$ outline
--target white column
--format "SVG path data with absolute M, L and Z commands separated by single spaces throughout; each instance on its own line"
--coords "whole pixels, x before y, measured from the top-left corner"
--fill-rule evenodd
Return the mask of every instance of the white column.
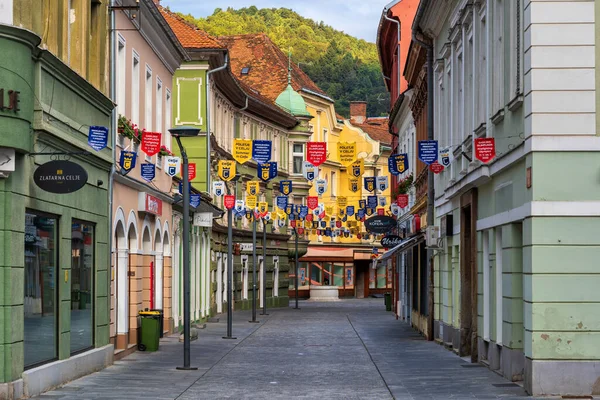
M 211 284 L 212 283 L 210 278 L 211 270 L 211 259 L 210 240 L 210 236 L 206 235 L 206 240 L 205 252 L 204 256 L 206 261 L 205 264 L 206 265 L 205 272 L 205 293 L 206 297 L 205 304 L 206 315 L 208 316 L 210 313 Z
M 163 253 L 158 251 L 155 255 L 155 298 L 154 300 L 155 308 L 159 309 L 163 309 Z
M 217 292 L 216 297 L 217 313 L 222 313 L 223 297 L 222 295 L 223 291 L 223 269 L 222 256 L 219 252 L 216 257 L 217 257 Z
M 482 231 L 483 245 L 483 339 L 489 342 L 490 338 L 490 278 L 489 247 L 489 231 Z
M 129 317 L 129 288 L 128 275 L 129 253 L 127 249 L 123 249 L 121 250 L 117 250 L 117 334 L 127 334 L 129 326 L 128 327 Z
M 172 313 L 175 327 L 179 327 L 179 313 L 180 293 L 179 289 L 180 259 L 180 244 L 181 242 L 179 236 L 175 236 L 174 243 L 174 247 L 172 259 Z
M 264 261 L 262 256 L 258 256 L 257 259 L 260 267 L 258 273 L 259 287 L 259 291 L 258 295 L 259 299 L 259 307 L 263 307 L 263 295 L 262 297 L 263 291 L 263 287 L 264 283 L 262 277 L 263 279 L 263 275 Z
M 503 261 L 502 252 L 502 227 L 495 227 L 496 251 L 496 274 L 495 278 L 496 282 L 496 300 L 495 304 L 496 312 L 496 344 L 501 345 L 502 343 L 503 315 L 503 269 L 502 265 Z
M 190 235 L 191 239 L 190 254 L 190 311 L 190 317 L 192 321 L 196 319 L 196 300 L 197 296 L 196 275 L 196 256 L 195 258 L 196 250 L 196 235 Z

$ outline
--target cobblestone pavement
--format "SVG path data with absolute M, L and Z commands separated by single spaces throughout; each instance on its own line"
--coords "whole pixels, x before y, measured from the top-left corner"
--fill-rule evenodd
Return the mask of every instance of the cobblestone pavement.
M 386 312 L 382 299 L 353 300 L 330 303 L 300 302 L 300 310 L 288 309 L 268 310 L 269 316 L 258 315 L 259 324 L 248 323 L 249 312 L 235 312 L 233 330 L 236 340 L 222 340 L 226 330 L 226 315 L 220 316 L 220 322 L 207 324 L 207 328 L 199 330 L 199 339 L 191 343 L 192 366 L 198 367 L 198 371 L 179 371 L 174 368 L 182 364 L 182 345 L 175 335 L 162 340 L 159 351 L 154 353 L 136 352 L 102 371 L 86 376 L 38 397 L 42 399 L 217 399 L 221 398 L 244 399 L 286 399 L 291 398 L 314 399 L 512 399 L 525 397 L 525 391 L 484 367 L 470 364 L 438 345 L 424 340 L 407 325 L 395 319 L 392 313 Z

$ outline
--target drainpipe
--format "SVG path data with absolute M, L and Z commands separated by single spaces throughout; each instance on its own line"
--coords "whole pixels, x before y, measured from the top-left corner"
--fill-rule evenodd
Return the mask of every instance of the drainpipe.
M 211 193 L 210 183 L 211 177 L 211 142 L 210 121 L 210 117 L 211 113 L 210 108 L 211 104 L 210 97 L 210 76 L 214 73 L 226 69 L 228 65 L 228 54 L 225 54 L 225 59 L 223 65 L 215 69 L 208 71 L 206 77 L 206 100 L 207 118 L 206 116 L 207 124 L 207 177 L 206 181 L 207 183 L 206 192 Z
M 111 113 L 112 161 L 109 177 L 108 194 L 108 213 L 109 217 L 108 232 L 109 266 L 112 262 L 113 238 L 113 195 L 114 181 L 116 153 L 117 123 L 117 109 L 115 106 Z M 110 78 L 109 94 L 112 101 L 116 104 L 116 71 L 115 64 L 117 57 L 117 49 L 116 18 L 114 8 L 115 4 L 115 0 L 110 0 L 110 46 L 111 58 L 109 62 L 109 72 Z M 111 272 L 108 275 L 108 287 L 110 287 Z
M 434 112 L 433 107 L 434 97 L 433 61 L 434 63 L 433 45 L 420 40 L 417 36 L 417 32 L 424 36 L 426 35 L 419 29 L 419 22 L 430 0 L 422 0 L 420 5 L 412 27 L 412 39 L 421 46 L 427 50 L 427 140 L 434 140 Z M 433 280 L 433 249 L 427 249 L 428 272 L 429 299 L 428 304 L 428 324 L 427 335 L 429 341 L 433 340 L 434 309 Z M 427 226 L 434 226 L 434 177 L 432 172 L 428 169 L 428 185 L 427 208 Z
M 401 37 L 400 28 L 400 22 L 394 19 L 388 17 L 387 14 L 388 9 L 384 9 L 383 17 L 387 20 L 397 25 L 397 90 L 396 99 L 400 94 L 400 79 L 401 75 L 400 70 L 400 41 Z

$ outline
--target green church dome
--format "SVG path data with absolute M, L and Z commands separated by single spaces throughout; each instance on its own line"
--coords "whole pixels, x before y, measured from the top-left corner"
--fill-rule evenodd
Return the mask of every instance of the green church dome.
M 280 107 L 287 111 L 291 114 L 296 117 L 311 117 L 310 113 L 307 111 L 305 102 L 301 95 L 295 91 L 289 82 L 287 88 L 280 94 L 276 100 L 276 104 Z

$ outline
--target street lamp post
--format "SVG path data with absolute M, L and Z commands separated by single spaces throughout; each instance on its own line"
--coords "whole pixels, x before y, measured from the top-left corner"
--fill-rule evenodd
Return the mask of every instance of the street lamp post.
M 257 261 L 256 250 L 256 223 L 257 225 L 256 216 L 253 209 L 252 213 L 253 223 L 253 285 L 252 292 L 253 290 L 252 305 L 252 320 L 248 322 L 256 323 L 260 322 L 256 320 L 256 313 L 257 309 L 256 305 L 256 297 L 257 293 L 256 280 L 257 277 L 256 272 L 256 265 Z
M 261 280 L 263 288 L 261 295 L 263 302 L 263 309 L 261 315 L 268 315 L 267 312 L 266 286 L 266 252 L 267 240 L 266 236 L 267 222 L 263 217 L 263 267 Z
M 298 304 L 298 285 L 299 287 L 298 278 L 299 271 L 298 250 L 298 233 L 297 228 L 294 228 L 295 238 L 295 305 L 294 309 L 299 309 Z
M 199 134 L 200 129 L 193 127 L 185 127 L 170 128 L 169 131 L 176 140 L 182 156 L 183 199 L 183 289 L 184 293 L 183 300 L 184 326 L 184 360 L 183 367 L 177 367 L 177 369 L 184 370 L 195 370 L 198 368 L 190 366 L 190 327 L 191 323 L 190 318 L 190 252 L 189 245 L 190 223 L 189 209 L 190 207 L 190 188 L 188 170 L 189 165 L 186 151 L 181 142 L 181 137 L 193 137 Z

